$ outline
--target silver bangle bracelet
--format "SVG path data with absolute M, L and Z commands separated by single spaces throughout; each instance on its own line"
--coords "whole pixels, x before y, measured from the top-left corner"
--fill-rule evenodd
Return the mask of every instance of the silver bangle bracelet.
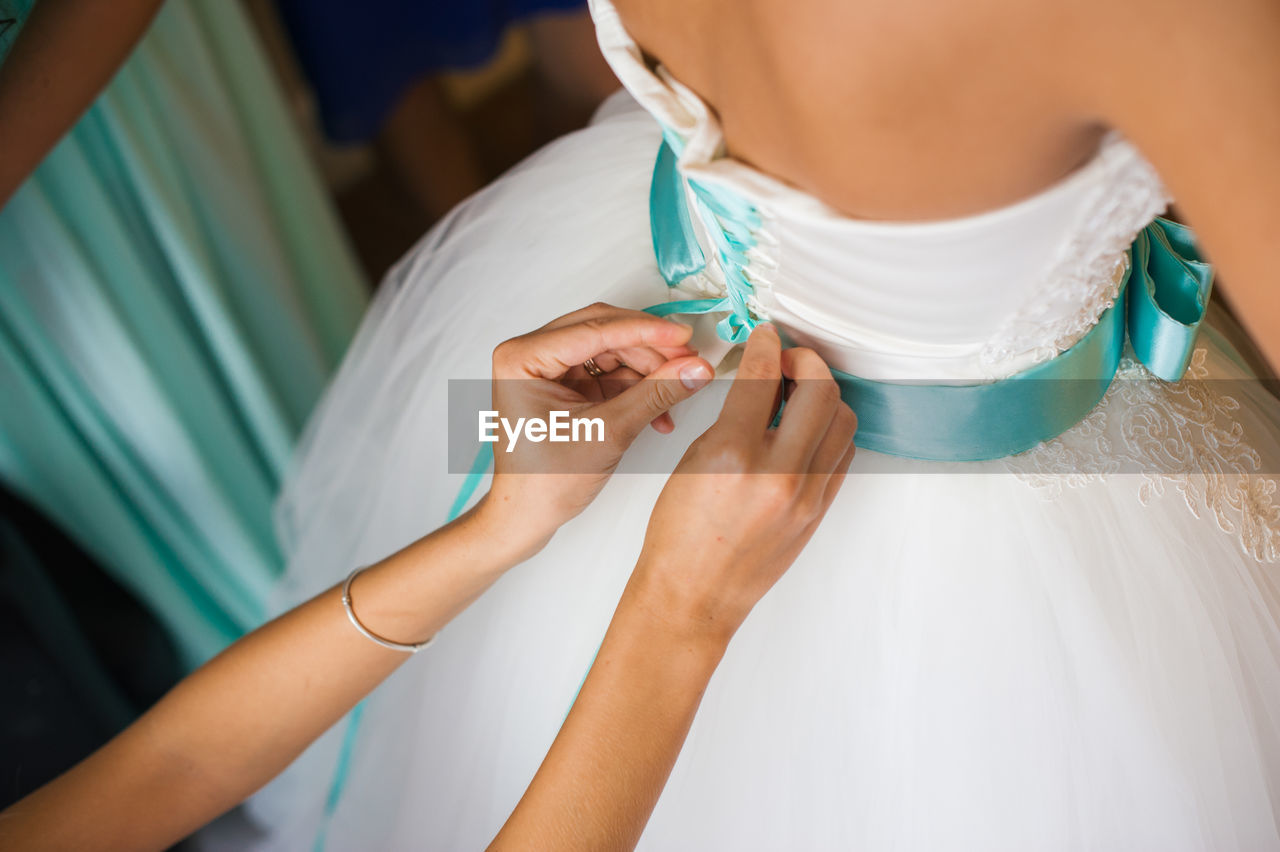
M 345 581 L 342 592 L 342 603 L 345 611 L 353 626 L 364 636 L 378 645 L 389 649 L 412 654 L 430 645 L 435 640 L 435 636 L 421 643 L 413 644 L 407 644 L 395 642 L 376 635 L 364 626 L 357 617 L 354 611 L 350 593 L 351 585 L 355 578 L 368 567 L 359 567 L 352 571 Z

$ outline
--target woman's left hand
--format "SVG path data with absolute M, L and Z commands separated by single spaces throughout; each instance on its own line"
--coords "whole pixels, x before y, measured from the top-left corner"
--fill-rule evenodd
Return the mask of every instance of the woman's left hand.
M 521 419 L 548 421 L 552 412 L 565 412 L 568 419 L 598 419 L 603 426 L 590 427 L 593 438 L 603 431 L 602 440 L 557 441 L 530 439 L 525 431 L 512 441 L 503 426 L 496 429 L 494 481 L 480 512 L 504 514 L 504 529 L 523 528 L 531 546 L 541 546 L 564 523 L 586 508 L 602 488 L 633 441 L 647 425 L 665 434 L 674 428 L 668 410 L 707 384 L 714 375 L 712 367 L 687 345 L 692 332 L 688 326 L 640 312 L 598 303 L 556 319 L 539 329 L 500 344 L 493 353 L 493 407 L 514 431 Z M 584 364 L 589 360 L 601 375 L 592 375 Z

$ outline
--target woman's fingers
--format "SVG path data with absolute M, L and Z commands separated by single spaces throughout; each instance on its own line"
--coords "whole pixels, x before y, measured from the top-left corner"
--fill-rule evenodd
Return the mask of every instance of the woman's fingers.
M 597 410 L 628 445 L 651 422 L 658 431 L 663 431 L 663 427 L 672 425 L 669 418 L 662 417 L 676 404 L 690 397 L 709 382 L 714 374 L 710 364 L 702 359 L 691 356 L 666 362 L 662 367 L 599 406 Z
M 494 378 L 536 378 L 557 380 L 586 399 L 607 406 L 631 440 L 647 422 L 660 432 L 670 431 L 674 425 L 666 411 L 705 384 L 712 376 L 710 365 L 694 356 L 688 344 L 692 330 L 687 326 L 641 312 L 598 303 L 558 318 L 535 332 L 504 342 L 494 352 Z M 833 464 L 843 450 L 822 447 L 830 426 L 842 401 L 829 369 L 810 349 L 783 350 L 776 330 L 766 322 L 752 332 L 719 419 L 732 429 L 745 428 L 763 438 L 778 406 L 784 376 L 794 382 L 775 444 L 785 467 L 798 473 L 808 470 L 813 459 L 821 456 L 824 467 Z M 583 366 L 590 359 L 593 371 Z
M 839 388 L 825 362 L 812 350 L 805 348 L 792 348 L 781 353 L 780 366 L 783 375 L 794 383 L 783 411 L 777 434 L 779 447 L 791 469 L 797 472 L 806 472 L 817 448 L 829 431 L 838 410 L 843 407 Z
M 823 521 L 831 505 L 838 494 L 846 476 L 842 473 L 838 477 L 834 475 L 826 479 L 827 489 L 821 500 L 819 508 L 797 537 L 797 541 L 802 545 L 807 544 Z
M 833 412 L 827 428 L 816 444 L 810 458 L 808 466 L 799 471 L 826 476 L 836 470 L 854 440 L 856 429 L 856 417 L 846 404 L 840 403 Z
M 696 353 L 691 350 L 685 349 L 673 355 L 665 355 L 654 347 L 630 347 L 612 353 L 617 359 L 621 363 L 644 375 L 650 374 L 661 367 L 667 361 L 677 357 L 685 357 Z
M 495 378 L 530 378 L 559 379 L 571 369 L 604 354 L 635 348 L 680 347 L 687 343 L 693 331 L 687 326 L 638 312 L 625 312 L 625 315 L 590 319 L 570 325 L 536 332 L 509 340 L 499 345 L 494 353 Z
M 611 373 L 620 367 L 628 367 L 644 375 L 651 373 L 659 368 L 670 359 L 697 354 L 687 347 L 662 347 L 665 352 L 655 347 L 629 347 L 624 349 L 606 352 L 593 356 L 592 360 L 599 370 L 605 373 Z
M 761 324 L 750 334 L 734 382 L 727 395 L 719 420 L 729 428 L 764 431 L 771 424 L 776 408 L 782 374 L 780 365 L 781 343 L 776 331 L 770 324 Z
M 601 399 L 612 399 L 644 380 L 645 375 L 625 367 L 620 367 L 597 381 L 601 391 Z M 674 431 L 675 426 L 673 418 L 669 412 L 663 412 L 650 422 L 653 429 L 662 434 L 668 434 Z
M 848 471 L 855 456 L 855 445 L 850 443 L 841 459 L 830 474 L 812 474 L 809 478 L 816 490 L 817 498 L 809 497 L 816 500 L 816 509 L 797 540 L 806 544 L 823 520 L 846 480 Z
M 665 359 L 670 360 L 678 357 L 682 357 L 699 354 L 697 348 L 688 344 L 678 346 L 656 346 L 651 348 Z
M 616 369 L 605 376 L 595 379 L 601 390 L 601 401 L 614 398 L 644 379 L 644 375 L 625 366 Z
M 664 412 L 652 421 L 650 425 L 653 429 L 661 434 L 669 434 L 674 431 L 675 427 L 674 420 L 669 412 Z
M 848 472 L 856 455 L 856 445 L 851 441 L 826 482 L 821 505 L 817 520 L 821 520 L 828 510 L 842 487 L 847 478 Z
M 554 319 L 536 331 L 540 332 L 561 328 L 591 320 L 596 321 L 612 318 L 630 317 L 637 318 L 654 318 L 650 314 L 640 311 L 622 308 L 600 302 Z M 686 345 L 658 346 L 651 348 L 665 360 L 697 354 L 696 350 Z M 624 354 L 623 359 L 635 367 L 639 364 L 629 362 Z
M 600 403 L 616 397 L 642 381 L 645 375 L 626 366 L 620 366 L 610 369 L 605 375 L 598 377 L 589 374 L 582 365 L 571 368 L 559 382 L 590 402 Z M 651 426 L 661 434 L 668 434 L 676 428 L 670 413 L 664 412 L 651 421 Z M 601 358 L 596 358 L 596 366 L 601 366 Z
M 612 372 L 625 364 L 625 362 L 617 353 L 611 352 L 603 352 L 591 357 L 591 361 L 597 369 L 598 373 L 608 374 Z M 599 375 L 593 374 L 593 377 L 599 378 Z
M 570 390 L 576 392 L 583 398 L 591 402 L 600 402 L 605 399 L 598 378 L 588 373 L 584 366 L 579 365 L 566 372 L 564 376 L 559 379 L 560 383 Z
M 616 396 L 669 361 L 698 354 L 687 343 L 691 330 L 686 326 L 642 312 L 596 303 L 555 319 L 534 332 L 506 342 L 494 354 L 495 378 L 537 378 L 557 380 L 589 401 L 599 402 Z M 674 425 L 669 416 L 664 414 L 654 420 L 654 429 L 669 433 Z M 588 371 L 584 365 L 590 359 L 594 371 Z

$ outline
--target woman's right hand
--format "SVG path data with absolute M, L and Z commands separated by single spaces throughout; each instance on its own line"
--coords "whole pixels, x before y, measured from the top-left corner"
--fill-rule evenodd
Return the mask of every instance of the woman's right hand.
M 856 415 L 843 401 L 828 367 L 814 351 L 798 347 L 783 351 L 776 330 L 765 324 L 754 330 L 717 423 L 692 444 L 665 487 L 651 515 L 644 547 L 634 578 L 663 616 L 727 642 L 753 607 L 798 556 L 837 495 L 853 458 Z M 790 391 L 778 428 L 771 428 L 784 378 Z
M 792 563 L 829 507 L 852 460 L 856 419 L 841 399 L 829 369 L 813 351 L 802 349 L 782 350 L 776 331 L 765 325 L 754 330 L 718 421 L 690 447 L 660 496 L 651 517 L 644 548 L 592 666 L 556 740 L 525 795 L 490 849 L 633 849 L 670 772 L 711 677 L 731 637 L 756 602 Z M 779 427 L 771 429 L 784 377 L 792 388 Z

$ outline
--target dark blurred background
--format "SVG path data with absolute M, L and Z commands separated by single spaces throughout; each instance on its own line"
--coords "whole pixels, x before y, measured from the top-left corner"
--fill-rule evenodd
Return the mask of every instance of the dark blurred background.
M 409 89 L 381 132 L 363 142 L 336 141 L 325 131 L 315 92 L 300 61 L 284 12 L 307 8 L 314 0 L 244 0 L 289 96 L 299 124 L 332 193 L 365 270 L 374 283 L 446 210 L 551 140 L 586 124 L 597 105 L 619 86 L 595 45 L 593 28 L 582 1 L 551 0 L 564 7 L 531 16 L 504 29 L 490 55 L 472 67 L 452 69 Z

